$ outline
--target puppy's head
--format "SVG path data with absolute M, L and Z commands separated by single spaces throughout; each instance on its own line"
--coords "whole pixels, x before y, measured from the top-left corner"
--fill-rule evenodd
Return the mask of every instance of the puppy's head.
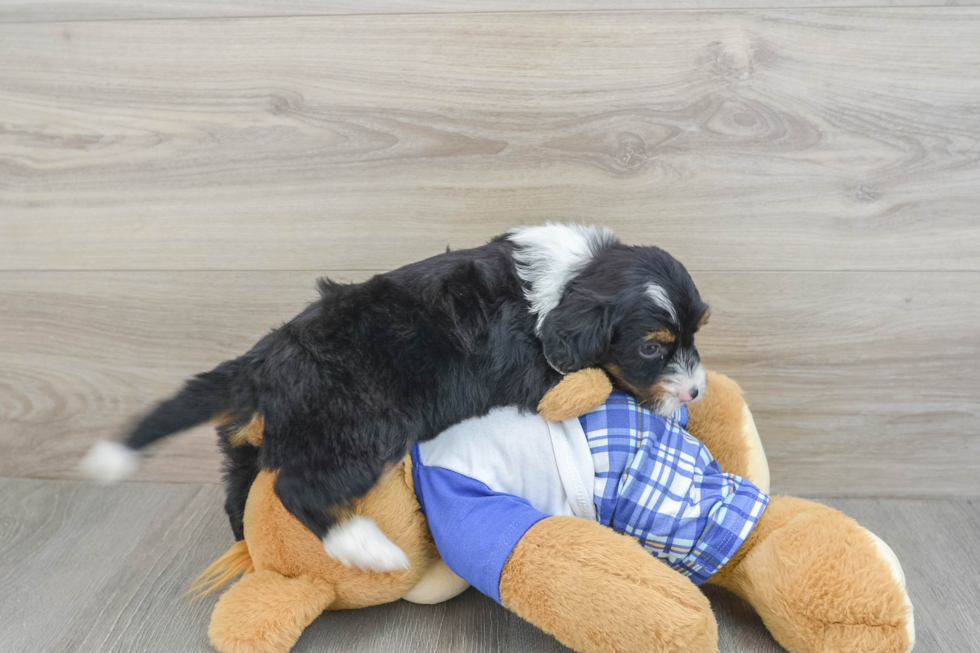
M 539 330 L 547 360 L 559 371 L 566 373 L 587 367 L 602 367 L 614 378 L 618 386 L 636 397 L 640 403 L 660 415 L 669 416 L 681 406 L 702 397 L 706 389 L 705 373 L 694 343 L 696 333 L 707 321 L 710 312 L 685 268 L 666 252 L 654 247 L 630 247 L 614 242 L 594 252 L 592 259 L 566 286 L 556 307 L 543 316 Z

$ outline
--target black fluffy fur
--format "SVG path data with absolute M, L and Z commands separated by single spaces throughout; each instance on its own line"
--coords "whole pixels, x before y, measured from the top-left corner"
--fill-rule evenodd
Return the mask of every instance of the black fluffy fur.
M 247 353 L 190 380 L 182 391 L 147 416 L 125 441 L 136 450 L 164 436 L 222 415 L 229 422 L 218 429 L 226 459 L 227 511 L 237 538 L 242 535 L 242 516 L 249 486 L 260 468 L 279 470 L 275 491 L 288 511 L 322 539 L 335 520 L 336 510 L 368 492 L 388 464 L 398 462 L 415 442 L 431 439 L 453 424 L 506 404 L 533 410 L 546 391 L 562 377 L 552 365 L 566 372 L 611 361 L 626 369 L 624 358 L 636 358 L 634 349 L 616 354 L 619 334 L 630 331 L 628 324 L 642 318 L 643 328 L 665 322 L 665 317 L 642 300 L 642 284 L 654 280 L 668 288 L 696 321 L 705 308 L 684 268 L 660 249 L 608 244 L 569 285 L 562 303 L 548 315 L 539 334 L 514 263 L 514 244 L 504 235 L 482 247 L 443 254 L 355 284 L 338 284 L 323 278 L 319 283 L 320 298 L 292 320 L 265 336 Z M 261 447 L 231 446 L 227 438 L 257 413 L 265 419 Z M 638 368 L 636 383 L 646 383 L 651 375 Z

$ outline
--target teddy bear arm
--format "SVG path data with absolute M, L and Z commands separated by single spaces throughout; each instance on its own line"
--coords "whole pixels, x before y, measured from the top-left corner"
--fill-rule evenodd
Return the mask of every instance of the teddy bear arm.
M 709 371 L 707 375 L 707 390 L 704 398 L 688 406 L 689 420 L 687 430 L 702 442 L 716 459 L 724 472 L 735 474 L 747 479 L 766 494 L 770 492 L 770 477 L 767 459 L 751 413 L 743 397 L 741 389 L 734 381 L 723 375 Z
M 560 421 L 581 416 L 597 408 L 607 400 L 613 389 L 611 381 L 603 370 L 596 368 L 587 368 L 569 374 L 547 392 L 537 406 L 538 414 L 550 421 Z
M 543 519 L 532 526 L 514 548 L 502 570 L 499 586 L 501 600 L 506 607 L 580 653 L 602 653 L 616 651 L 649 651 L 653 653 L 713 653 L 717 651 L 717 626 L 708 600 L 691 581 L 644 551 L 634 540 L 594 522 L 574 517 L 555 516 Z

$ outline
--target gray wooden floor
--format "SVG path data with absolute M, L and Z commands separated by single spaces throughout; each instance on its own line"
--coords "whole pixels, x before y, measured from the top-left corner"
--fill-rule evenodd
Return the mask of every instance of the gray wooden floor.
M 0 580 L 0 652 L 211 652 L 206 636 L 207 621 L 215 599 L 193 604 L 184 595 L 190 580 L 233 542 L 221 506 L 221 488 L 215 485 L 131 483 L 107 488 L 71 481 L 0 478 Z M 975 566 L 975 542 L 980 541 L 980 501 L 839 499 L 828 502 L 853 516 L 888 542 L 903 562 L 915 608 L 921 653 L 968 653 L 976 650 L 976 634 L 980 628 L 980 575 Z M 327 613 L 307 629 L 295 652 L 428 652 L 567 651 L 553 639 L 471 590 L 455 600 L 436 606 L 418 606 L 402 602 L 364 610 Z M 721 626 L 723 652 L 780 652 L 747 604 L 721 590 L 708 588 Z

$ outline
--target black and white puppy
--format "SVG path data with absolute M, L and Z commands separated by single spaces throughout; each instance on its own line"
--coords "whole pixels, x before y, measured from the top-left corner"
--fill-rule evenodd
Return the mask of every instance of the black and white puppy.
M 249 485 L 260 467 L 280 471 L 274 488 L 286 509 L 323 540 L 328 553 L 345 564 L 380 571 L 408 565 L 403 553 L 367 519 L 345 513 L 350 501 L 368 492 L 388 465 L 398 462 L 415 442 L 430 439 L 453 424 L 507 404 L 531 410 L 563 374 L 599 365 L 651 409 L 666 416 L 705 391 L 705 377 L 693 339 L 709 313 L 686 269 L 662 249 L 622 245 L 610 231 L 582 225 L 548 225 L 517 228 L 481 247 L 442 254 L 353 285 L 319 280 L 320 299 L 260 340 L 250 351 L 188 381 L 182 390 L 142 419 L 122 443 L 100 442 L 81 464 L 87 474 L 108 482 L 134 471 L 139 449 L 167 435 L 216 418 L 226 424 L 219 431 L 226 458 L 227 509 L 237 537 L 241 537 L 241 519 Z M 230 435 L 250 424 L 263 428 L 260 446 L 231 447 Z

